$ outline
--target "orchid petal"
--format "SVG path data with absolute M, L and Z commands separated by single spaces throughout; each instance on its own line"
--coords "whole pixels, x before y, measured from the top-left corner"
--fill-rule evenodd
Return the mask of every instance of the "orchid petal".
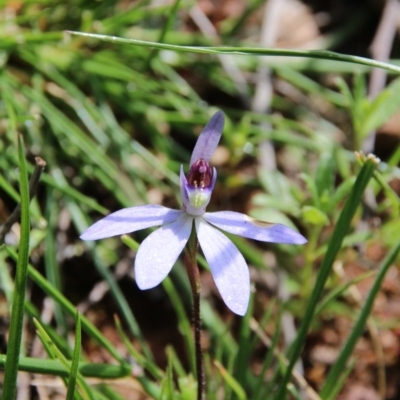
M 190 206 L 188 194 L 186 188 L 188 185 L 187 179 L 184 173 L 183 166 L 184 165 L 181 165 L 180 172 L 180 188 L 182 201 L 184 209 L 186 209 L 189 204 Z
M 188 240 L 191 233 L 193 222 L 193 218 L 183 214 L 178 220 L 163 226 L 149 235 L 142 243 L 139 248 L 135 261 L 135 277 L 138 287 L 143 290 L 152 288 L 158 285 L 169 273 Z
M 203 217 L 207 221 L 213 225 L 232 234 L 239 235 L 244 237 L 266 242 L 293 244 L 303 244 L 308 241 L 300 234 L 292 229 L 280 224 L 275 224 L 256 220 L 244 214 L 227 211 L 218 212 L 205 213 Z
M 217 287 L 225 303 L 233 312 L 239 315 L 244 315 L 247 311 L 250 294 L 250 281 L 248 267 L 242 255 L 233 243 L 222 233 L 207 223 L 202 217 L 195 218 L 197 235 L 202 250 L 210 266 L 213 277 Z
M 224 125 L 224 115 L 222 111 L 218 111 L 218 112 L 214 114 L 206 125 L 201 133 L 198 138 L 192 154 L 190 162 L 190 166 L 195 162 L 200 159 L 204 159 L 205 161 L 209 162 L 211 156 L 215 150 L 219 142 L 222 132 Z
M 175 210 L 157 205 L 143 205 L 145 206 L 140 206 L 125 208 L 115 212 L 98 221 L 83 232 L 80 238 L 84 240 L 96 240 L 129 233 L 139 230 L 172 222 L 177 220 L 183 213 L 183 211 Z

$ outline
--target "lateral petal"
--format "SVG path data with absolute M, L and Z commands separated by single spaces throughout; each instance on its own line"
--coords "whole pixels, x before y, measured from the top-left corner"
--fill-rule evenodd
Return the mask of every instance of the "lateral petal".
M 135 273 L 135 277 L 138 287 L 143 290 L 152 288 L 158 285 L 169 273 L 188 240 L 190 235 L 193 223 L 193 217 L 183 214 L 178 220 L 163 226 L 149 235 L 141 244 L 137 253 L 134 266 Z
M 261 241 L 286 244 L 305 244 L 307 241 L 302 235 L 290 228 L 284 225 L 258 221 L 244 214 L 230 211 L 223 211 L 221 212 L 204 213 L 203 217 L 206 221 L 219 228 L 233 234 Z
M 129 233 L 139 230 L 172 222 L 177 220 L 183 213 L 182 211 L 170 209 L 159 205 L 143 205 L 145 206 L 140 206 L 125 208 L 115 212 L 98 221 L 85 230 L 80 237 L 83 240 L 96 240 Z
M 222 111 L 219 111 L 213 115 L 206 125 L 201 133 L 198 138 L 192 154 L 190 162 L 190 167 L 195 162 L 201 158 L 208 162 L 209 162 L 211 156 L 215 150 L 219 142 L 222 132 L 224 125 L 224 115 Z
M 231 311 L 239 315 L 244 315 L 247 311 L 250 294 L 250 280 L 248 267 L 242 255 L 233 243 L 222 233 L 207 223 L 202 217 L 195 218 L 197 235 L 202 250 L 210 266 L 213 277 L 217 287 L 225 303 Z

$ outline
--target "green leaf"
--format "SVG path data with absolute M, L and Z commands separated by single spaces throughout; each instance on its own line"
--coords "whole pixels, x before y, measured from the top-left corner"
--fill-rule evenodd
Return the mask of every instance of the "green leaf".
M 322 198 L 324 194 L 328 194 L 328 196 L 331 196 L 334 188 L 335 166 L 334 156 L 332 152 L 324 152 L 322 155 L 317 167 L 315 178 L 315 182 L 320 198 Z
M 318 226 L 324 226 L 329 224 L 329 219 L 327 215 L 322 211 L 315 207 L 311 206 L 304 206 L 302 209 L 302 216 L 305 223 Z
M 178 377 L 178 384 L 181 394 L 182 400 L 192 400 L 196 398 L 197 394 L 197 382 L 193 379 L 192 375 L 190 375 L 186 376 Z
M 320 200 L 318 190 L 315 179 L 309 175 L 305 173 L 300 173 L 299 176 L 305 183 L 311 195 L 312 202 L 314 206 L 320 208 Z

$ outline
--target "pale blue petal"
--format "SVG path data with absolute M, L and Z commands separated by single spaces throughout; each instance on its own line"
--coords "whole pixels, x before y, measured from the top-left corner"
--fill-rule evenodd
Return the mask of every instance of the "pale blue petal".
M 292 229 L 280 224 L 274 224 L 256 220 L 244 214 L 228 211 L 224 211 L 220 212 L 204 213 L 203 218 L 213 225 L 221 229 L 233 234 L 261 241 L 286 244 L 303 244 L 308 241 L 300 234 Z
M 190 205 L 187 190 L 186 188 L 188 184 L 187 179 L 184 173 L 183 169 L 183 165 L 181 165 L 180 172 L 180 188 L 182 200 L 182 204 L 185 210 L 189 205 Z
M 159 205 L 146 205 L 142 206 L 132 207 L 119 210 L 98 221 L 83 232 L 80 238 L 84 240 L 96 240 L 129 233 L 139 230 L 172 222 L 177 220 L 183 213 L 182 211 L 170 209 Z
M 209 162 L 211 156 L 215 150 L 219 142 L 222 132 L 224 125 L 224 115 L 222 111 L 219 111 L 213 115 L 199 136 L 193 151 L 190 162 L 190 166 L 195 162 L 201 158 L 208 162 Z
M 184 213 L 178 220 L 162 227 L 152 233 L 144 240 L 140 246 L 136 256 L 134 268 L 135 272 L 135 277 L 137 284 L 140 289 L 149 289 L 158 285 L 169 273 L 188 240 L 190 235 L 193 223 L 193 218 Z
M 242 255 L 233 243 L 222 233 L 210 225 L 200 216 L 195 219 L 198 239 L 203 252 L 211 269 L 212 274 L 217 287 L 224 301 L 230 310 L 239 315 L 244 315 L 247 311 L 250 294 L 250 281 L 248 267 Z

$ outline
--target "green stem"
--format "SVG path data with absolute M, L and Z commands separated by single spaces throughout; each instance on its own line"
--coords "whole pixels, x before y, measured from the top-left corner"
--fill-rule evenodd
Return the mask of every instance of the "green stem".
M 197 263 L 196 256 L 198 245 L 198 243 L 194 227 L 193 227 L 191 235 L 188 242 L 188 246 L 186 248 L 184 261 L 188 274 L 193 296 L 193 321 L 195 345 L 197 378 L 198 383 L 197 396 L 197 400 L 202 400 L 205 387 L 205 377 L 203 359 L 203 354 L 201 344 L 201 328 L 200 305 L 201 284 L 200 275 Z

